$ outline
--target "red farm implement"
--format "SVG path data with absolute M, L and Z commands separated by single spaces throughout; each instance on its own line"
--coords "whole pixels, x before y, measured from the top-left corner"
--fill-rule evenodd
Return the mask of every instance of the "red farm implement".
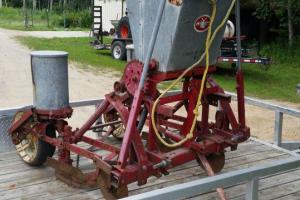
M 213 80 L 212 75 L 216 69 L 217 52 L 221 42 L 225 23 L 236 1 L 227 0 L 222 2 L 213 0 L 209 4 L 206 0 L 174 1 L 143 1 L 127 0 L 128 8 L 131 21 L 132 32 L 138 59 L 128 63 L 120 80 L 114 84 L 114 91 L 105 95 L 105 99 L 81 128 L 73 129 L 65 119 L 72 116 L 73 109 L 68 106 L 67 85 L 61 71 L 59 76 L 49 76 L 48 67 L 39 65 L 49 64 L 49 70 L 53 70 L 53 65 L 65 65 L 65 57 L 57 53 L 53 57 L 40 52 L 32 54 L 33 72 L 33 79 L 35 88 L 35 103 L 32 109 L 17 114 L 13 124 L 9 130 L 18 152 L 25 162 L 32 165 L 42 165 L 58 148 L 58 159 L 49 158 L 48 163 L 55 168 L 57 177 L 70 184 L 77 186 L 99 186 L 105 198 L 112 199 L 128 196 L 128 184 L 136 182 L 140 185 L 146 184 L 149 177 L 154 176 L 158 177 L 169 174 L 170 169 L 191 161 L 197 160 L 210 177 L 221 171 L 225 162 L 225 151 L 230 150 L 236 150 L 239 143 L 247 140 L 250 135 L 250 131 L 245 122 L 244 91 L 243 76 L 240 68 L 237 73 L 238 117 L 235 116 L 231 106 L 231 97 Z M 96 168 L 93 172 L 84 173 L 76 168 L 71 157 L 71 152 L 93 161 Z M 123 140 L 120 147 L 100 139 L 104 137 L 114 137 Z M 104 150 L 106 154 L 99 154 L 91 149 L 86 149 L 77 144 L 82 141 L 96 149 Z M 104 132 L 100 137 L 95 139 L 85 135 L 89 130 L 96 130 Z M 166 81 L 174 83 L 164 91 L 159 90 L 160 86 L 165 86 Z M 145 20 L 144 24 L 139 23 L 141 18 L 138 14 L 147 13 L 143 18 L 156 20 Z M 212 107 L 216 107 L 217 111 L 213 114 L 214 120 L 210 122 L 209 117 L 212 112 Z M 217 190 L 221 199 L 226 199 L 224 192 L 221 188 Z M 174 92 L 167 92 L 174 86 L 180 86 L 181 90 Z M 174 41 L 166 40 L 172 34 Z M 44 59 L 52 60 L 49 62 L 39 62 Z M 150 8 L 151 12 L 140 12 Z M 47 84 L 48 79 L 53 84 Z M 52 90 L 56 95 L 50 95 Z M 45 86 L 48 91 L 45 95 Z M 60 66 L 58 71 L 64 68 Z

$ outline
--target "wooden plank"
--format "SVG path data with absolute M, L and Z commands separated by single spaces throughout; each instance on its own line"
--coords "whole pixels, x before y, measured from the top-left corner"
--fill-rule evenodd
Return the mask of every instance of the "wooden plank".
M 294 181 L 298 181 L 300 178 L 300 170 L 294 170 L 287 173 L 282 173 L 276 176 L 272 176 L 267 178 L 261 178 L 259 182 L 259 190 L 262 190 L 272 188 L 280 188 L 280 185 L 290 183 Z M 227 197 L 231 199 L 231 200 L 236 199 L 245 199 L 245 184 L 240 184 L 235 186 L 228 188 L 225 190 Z M 202 200 L 208 200 L 213 198 L 217 196 L 216 192 L 212 192 L 212 193 L 205 194 L 200 196 Z M 195 200 L 199 198 L 199 196 L 192 198 L 188 199 L 190 200 Z
M 47 168 L 45 169 L 34 169 L 30 172 L 26 171 L 21 173 L 15 174 L 6 174 L 8 175 L 1 176 L 0 183 L 0 192 L 9 190 L 21 187 L 25 187 L 28 186 L 45 182 L 53 181 L 56 179 L 54 175 L 54 170 L 51 168 Z
M 278 198 L 274 198 L 274 200 L 299 200 L 300 198 L 300 192 L 297 192 L 287 195 L 282 196 Z
M 22 170 L 15 174 L 12 173 L 0 176 L 0 196 L 3 193 L 12 193 L 9 197 L 16 198 L 22 197 L 29 198 L 33 197 L 38 199 L 40 197 L 47 199 L 59 199 L 72 198 L 72 196 L 79 199 L 87 193 L 91 199 L 100 198 L 98 194 L 98 190 L 93 191 L 73 189 L 65 190 L 67 186 L 54 178 L 52 169 L 48 168 L 28 171 L 24 171 L 23 165 L 18 165 Z M 249 142 L 239 146 L 239 150 L 234 152 L 229 152 L 225 155 L 227 156 L 226 165 L 224 172 L 234 170 L 243 167 L 247 167 L 266 160 L 267 161 L 277 159 L 287 155 L 264 145 Z M 164 187 L 176 184 L 176 183 L 189 181 L 192 179 L 197 179 L 205 175 L 196 162 L 193 162 L 187 166 L 175 169 L 171 175 L 166 177 L 162 177 L 162 179 L 150 178 L 148 184 L 138 188 L 135 184 L 130 185 L 131 194 L 138 193 L 151 190 L 155 188 Z M 89 168 L 90 164 L 87 159 L 82 159 L 81 166 L 83 168 Z M 39 174 L 41 179 L 30 180 L 31 175 L 33 177 Z M 63 184 L 65 187 L 58 188 L 54 185 L 59 185 Z M 18 178 L 22 180 L 15 185 L 13 185 Z M 38 188 L 40 188 L 38 192 L 33 192 Z M 20 197 L 19 193 L 23 193 Z M 42 175 L 43 171 L 45 174 Z M 1 185 L 1 180 L 3 181 Z
M 48 183 L 34 185 L 27 187 L 22 187 L 11 190 L 9 191 L 11 192 L 4 191 L 6 192 L 0 192 L 1 197 L 2 199 L 19 198 L 29 198 L 34 195 L 41 194 L 47 194 L 45 193 L 53 194 L 57 191 L 63 190 L 64 191 L 67 193 L 72 193 L 76 192 L 76 189 L 71 188 L 66 185 L 65 184 L 58 181 L 54 181 L 50 182 L 46 182 Z
M 300 192 L 299 190 L 300 183 L 300 179 L 298 179 L 298 180 L 290 182 L 289 182 L 266 189 L 262 190 L 259 191 L 259 199 L 266 200 L 271 200 L 280 198 L 284 197 L 284 199 L 289 200 L 291 199 L 286 198 L 286 196 Z M 239 198 L 234 198 L 234 200 L 242 200 L 245 198 L 243 197 L 237 197 Z M 300 196 L 298 196 L 298 199 L 300 199 Z
M 57 193 L 53 196 L 46 195 L 40 196 L 37 197 L 40 199 L 47 199 L 64 200 L 87 200 L 92 200 L 103 199 L 103 197 L 99 189 L 95 190 L 94 190 L 81 193 L 72 194 L 71 196 L 67 196 Z
M 196 169 L 188 171 L 180 171 L 173 175 L 171 174 L 170 176 L 159 179 L 152 184 L 151 185 L 150 181 L 143 187 L 132 186 L 130 193 L 130 195 L 138 194 L 144 192 L 162 188 L 180 183 L 187 182 L 198 179 L 202 177 L 206 176 L 204 172 Z M 224 168 L 223 172 L 225 172 L 246 168 L 257 164 L 261 164 L 265 162 L 268 162 L 288 157 L 290 157 L 283 154 L 279 155 L 276 155 L 278 156 L 272 155 L 268 156 L 258 159 L 252 158 L 254 159 L 250 162 L 242 163 L 246 161 L 242 159 L 241 158 L 242 162 L 240 163 L 230 163 Z
M 6 164 L 15 161 L 21 163 L 22 163 L 22 161 L 15 151 L 11 151 L 13 152 L 0 153 L 0 168 L 4 167 L 5 165 Z M 232 154 L 230 153 L 242 154 L 246 151 L 254 152 L 252 150 L 257 148 L 258 147 L 262 147 L 263 149 L 263 145 L 259 143 L 250 141 L 248 142 L 247 142 L 240 144 L 238 149 L 237 151 L 229 152 L 226 155 L 226 156 Z M 120 141 L 109 138 L 110 139 L 103 140 L 101 141 L 107 142 L 113 145 L 120 146 Z M 82 143 L 78 145 L 85 148 L 87 148 L 91 145 L 83 144 Z M 272 149 L 268 147 L 266 147 L 264 148 L 270 149 Z
M 244 145 L 241 147 L 236 151 L 230 151 L 226 153 L 226 160 L 230 160 L 231 159 L 250 155 L 254 154 L 267 152 L 272 150 L 272 148 L 262 145 L 258 143 L 255 143 L 255 145 L 248 146 Z M 193 167 L 197 167 L 199 166 L 197 162 L 190 162 L 169 170 L 170 173 L 185 169 L 188 169 Z
M 275 187 L 270 188 L 260 191 L 259 194 L 260 197 L 266 200 L 272 200 L 276 198 L 297 192 L 300 192 L 300 179 L 296 180 L 298 181 L 289 182 L 284 184 L 278 185 Z M 300 196 L 299 197 L 300 199 Z
M 15 151 L 5 155 L 15 157 L 15 159 L 14 160 L 0 162 L 0 176 L 6 174 L 14 174 L 20 172 L 27 171 L 31 169 L 31 167 L 27 165 L 23 165 L 24 162 L 20 159 L 18 155 L 17 156 Z M 246 144 L 240 146 L 240 148 L 236 151 L 227 152 L 226 156 L 228 160 L 234 157 L 242 156 L 252 154 L 257 152 L 261 152 L 269 150 L 273 149 L 272 148 L 262 145 L 258 143 L 253 143 L 253 144 L 249 142 L 250 143 L 244 143 Z M 188 163 L 188 164 L 180 166 L 177 170 L 177 168 L 170 170 L 170 172 L 175 171 L 189 167 L 197 166 L 199 164 L 195 163 Z M 76 161 L 76 157 L 73 153 L 71 158 L 75 161 Z M 81 164 L 84 159 L 85 158 L 81 158 Z M 87 146 L 89 145 L 82 146 L 86 148 L 89 147 Z M 110 141 L 111 144 L 114 141 Z M 5 160 L 8 158 L 4 158 Z M 2 155 L 1 153 L 0 156 Z
M 175 185 L 178 180 L 178 173 L 183 174 L 182 177 L 187 177 L 192 175 L 190 169 L 186 170 L 183 170 L 177 173 L 176 172 L 176 176 L 171 176 L 173 175 L 166 177 L 167 179 L 162 181 L 168 183 L 169 180 L 168 179 L 174 179 L 174 178 L 176 179 L 171 181 Z M 68 196 L 70 196 L 70 194 L 65 192 L 65 190 L 63 190 L 60 192 L 56 190 L 55 193 L 50 195 L 49 198 L 59 197 L 62 198 Z M 200 174 L 204 175 L 203 171 L 199 170 L 200 169 L 199 167 L 195 167 L 194 169 L 197 176 Z M 161 179 L 159 179 L 153 178 L 154 181 L 153 184 L 154 185 L 161 183 Z M 23 193 L 25 194 L 27 193 L 26 198 L 27 196 L 31 197 L 32 194 L 27 192 L 28 190 L 31 191 L 30 189 L 26 190 L 24 188 Z M 262 158 L 263 159 L 272 156 L 272 154 L 268 153 L 262 155 L 267 155 Z M 235 164 L 238 165 L 239 162 L 245 162 L 244 158 L 240 156 L 239 160 L 242 160 Z M 39 185 L 41 186 L 39 187 L 46 187 L 47 185 L 48 183 L 44 183 Z M 252 155 L 252 158 L 257 158 L 262 157 L 257 155 Z M 72 194 L 76 194 L 82 192 L 84 193 L 86 191 L 78 191 L 74 193 L 71 193 Z M 148 184 L 145 186 L 147 186 L 147 190 L 151 189 Z M 281 153 L 282 152 L 277 152 L 276 155 L 280 155 Z M 46 197 L 48 193 L 47 192 L 44 194 L 44 197 Z M 253 162 L 257 162 L 257 159 L 254 159 Z M 134 188 L 138 188 L 137 186 L 133 186 Z M 29 188 L 33 187 L 34 186 L 30 186 Z M 247 162 L 246 165 L 248 166 Z M 184 180 L 187 181 L 187 179 Z M 46 185 L 46 186 L 42 186 L 45 185 Z M 177 175 L 177 179 L 176 177 Z
M 175 180 L 174 184 L 177 184 L 183 182 L 191 181 L 191 179 L 195 179 L 199 178 L 198 174 L 194 174 L 192 178 L 187 178 L 187 180 L 182 181 L 182 179 L 178 181 L 179 180 Z M 157 188 L 149 187 L 144 191 L 142 192 L 148 191 L 150 191 Z M 161 188 L 166 187 L 166 185 L 160 185 L 159 188 Z M 283 156 L 279 157 L 279 159 L 282 159 L 287 156 L 285 154 L 283 158 Z M 132 184 L 129 188 L 131 191 L 133 186 L 134 187 L 136 187 Z M 155 183 L 154 186 L 158 186 L 159 183 Z M 130 195 L 132 195 L 135 193 L 130 192 Z M 212 198 L 210 199 L 214 199 L 217 197 L 215 196 Z M 155 181 L 158 182 L 159 182 L 160 179 L 159 179 L 157 180 Z M 198 197 L 194 199 L 199 199 L 199 197 Z M 71 197 L 73 196 L 70 196 L 70 199 L 72 199 Z M 190 175 L 192 174 L 187 174 Z M 170 176 L 172 176 L 171 174 Z M 168 183 L 167 187 L 168 185 L 169 185 Z

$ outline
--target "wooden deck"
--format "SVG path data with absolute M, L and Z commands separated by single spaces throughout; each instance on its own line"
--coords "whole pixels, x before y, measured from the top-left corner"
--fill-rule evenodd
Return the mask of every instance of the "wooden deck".
M 71 200 L 82 199 L 103 199 L 100 190 L 92 190 L 74 189 L 59 181 L 55 178 L 53 169 L 49 167 L 33 168 L 28 166 L 21 161 L 14 151 L 0 154 L 0 199 L 20 199 L 24 200 L 41 199 L 67 199 Z M 273 161 L 291 157 L 288 153 L 254 141 L 250 141 L 240 145 L 237 151 L 226 153 L 226 164 L 223 172 L 227 172 Z M 287 200 L 300 199 L 300 168 L 283 174 L 278 174 L 274 176 L 265 177 L 260 180 L 260 186 L 259 199 L 269 200 L 278 199 Z M 146 185 L 139 187 L 135 184 L 129 185 L 130 195 L 138 194 L 144 192 L 198 179 L 206 175 L 196 162 L 192 162 L 171 170 L 170 174 L 159 179 L 151 177 Z M 231 199 L 237 200 L 244 199 L 244 191 L 245 185 L 238 185 L 226 189 L 227 196 Z M 217 193 L 213 192 L 205 195 L 195 197 L 190 199 L 217 199 Z M 87 168 L 91 166 L 91 162 L 83 160 L 79 165 L 83 168 Z

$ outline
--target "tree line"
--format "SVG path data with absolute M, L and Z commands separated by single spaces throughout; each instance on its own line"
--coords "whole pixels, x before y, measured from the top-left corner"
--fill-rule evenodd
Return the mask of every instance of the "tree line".
M 255 0 L 255 11 L 253 14 L 258 18 L 266 21 L 271 24 L 271 28 L 275 31 L 280 35 L 283 36 L 287 35 L 289 42 L 290 46 L 292 45 L 294 40 L 296 36 L 299 36 L 300 30 L 300 0 Z
M 300 32 L 300 0 L 246 0 L 241 2 L 242 9 L 245 8 L 253 10 L 252 15 L 258 19 L 267 23 L 269 27 L 265 27 L 276 33 L 280 37 L 289 39 L 289 44 L 292 45 L 295 37 L 299 36 Z M 67 9 L 71 11 L 82 10 L 89 9 L 93 3 L 93 0 L 0 0 L 0 6 L 21 7 L 27 6 L 34 10 L 37 9 L 42 10 L 40 9 L 56 10 L 62 12 Z
M 93 0 L 0 0 L 0 5 L 8 7 L 20 8 L 24 6 L 24 2 L 27 5 L 31 5 L 33 9 L 47 9 L 51 10 L 56 8 L 63 8 L 64 6 L 68 6 L 69 9 L 74 10 L 82 10 L 90 8 L 90 7 L 93 2 Z

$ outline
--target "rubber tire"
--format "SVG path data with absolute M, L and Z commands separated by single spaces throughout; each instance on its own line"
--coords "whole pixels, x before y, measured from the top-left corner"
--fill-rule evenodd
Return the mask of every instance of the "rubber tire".
M 125 17 L 122 17 L 119 22 L 118 25 L 117 30 L 117 34 L 118 38 L 124 39 L 131 38 L 132 38 L 132 35 L 130 27 L 129 19 L 126 15 Z M 121 29 L 123 26 L 127 26 L 128 28 L 128 36 L 126 37 L 122 37 L 121 33 Z
M 38 141 L 37 148 L 37 154 L 35 158 L 29 162 L 23 160 L 24 162 L 31 166 L 39 166 L 43 165 L 46 161 L 48 157 L 52 157 L 54 155 L 56 147 L 46 142 L 39 139 Z M 56 138 L 56 132 L 54 126 L 50 125 L 46 128 L 46 135 L 52 138 Z
M 127 57 L 126 52 L 126 44 L 124 42 L 120 41 L 116 41 L 114 42 L 113 43 L 111 49 L 111 54 L 113 58 L 113 59 L 120 60 L 126 60 Z M 120 47 L 121 52 L 119 58 L 117 57 L 115 57 L 114 53 L 114 49 L 118 47 Z

